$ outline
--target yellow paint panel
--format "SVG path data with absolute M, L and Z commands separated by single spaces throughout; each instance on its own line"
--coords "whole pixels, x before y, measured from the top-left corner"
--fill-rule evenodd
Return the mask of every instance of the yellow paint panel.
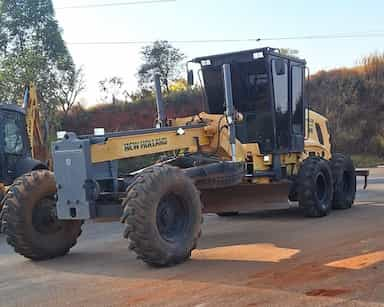
M 288 259 L 292 257 L 301 251 L 296 249 L 282 248 L 278 247 L 273 244 L 250 244 L 248 245 L 238 245 L 221 247 L 206 249 L 199 250 L 195 250 L 192 255 L 192 259 L 199 260 L 211 260 L 234 261 L 247 261 L 270 262 L 274 262 L 276 263 Z
M 349 269 L 354 270 L 358 270 L 363 269 L 378 263 L 384 261 L 384 251 L 380 251 L 376 252 L 353 257 L 333 262 L 326 264 L 326 266 L 337 268 Z
M 196 138 L 198 138 L 200 146 L 203 146 L 209 144 L 209 140 L 204 133 L 204 128 L 186 128 L 183 135 L 177 135 L 176 131 L 156 131 L 148 134 L 114 137 L 107 139 L 105 143 L 91 145 L 91 152 L 92 162 L 95 163 L 148 155 L 149 154 L 164 152 L 187 148 L 192 152 L 196 151 Z

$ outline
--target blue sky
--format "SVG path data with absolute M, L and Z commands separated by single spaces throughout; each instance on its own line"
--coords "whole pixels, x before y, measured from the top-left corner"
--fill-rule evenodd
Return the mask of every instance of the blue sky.
M 177 0 L 175 2 L 86 9 L 56 9 L 56 15 L 63 30 L 64 38 L 67 42 L 102 41 L 125 41 L 140 40 L 149 41 L 158 40 L 233 39 L 298 36 L 328 34 L 374 32 L 384 33 L 384 1 L 374 0 L 332 0 L 313 1 L 296 0 L 286 1 L 280 0 L 270 1 L 248 0 L 237 1 L 231 0 Z M 384 51 L 384 35 L 383 37 L 321 40 L 291 40 L 260 42 L 197 44 L 182 44 L 174 45 L 183 51 L 188 58 L 216 53 L 268 46 L 282 48 L 291 48 L 299 50 L 300 56 L 306 59 L 311 72 L 338 67 L 353 66 L 360 57 L 376 51 Z M 84 66 L 87 83 L 87 90 L 83 95 L 83 99 L 89 105 L 95 103 L 100 96 L 96 83 L 105 77 L 120 76 L 124 79 L 126 88 L 130 91 L 137 87 L 135 74 L 140 63 L 140 46 L 89 46 L 68 44 L 68 46 L 77 65 Z M 131 0 L 53 0 L 55 8 L 92 3 L 128 2 Z

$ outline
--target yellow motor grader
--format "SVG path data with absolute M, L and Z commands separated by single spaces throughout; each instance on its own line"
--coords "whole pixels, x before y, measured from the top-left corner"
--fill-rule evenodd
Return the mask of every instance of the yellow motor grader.
M 184 118 L 168 119 L 165 114 L 159 79 L 156 78 L 158 117 L 156 128 L 83 136 L 68 132 L 63 139 L 53 144 L 54 173 L 47 170 L 33 171 L 19 178 L 12 186 L 4 204 L 2 228 L 15 251 L 33 260 L 43 260 L 66 254 L 75 243 L 80 234 L 83 221 L 89 219 L 117 218 L 126 225 L 123 236 L 129 240 L 129 247 L 146 263 L 156 266 L 168 266 L 180 263 L 189 258 L 200 236 L 203 213 L 216 213 L 222 216 L 251 211 L 263 205 L 296 200 L 306 217 L 324 217 L 333 209 L 349 209 L 354 202 L 356 190 L 356 174 L 351 158 L 332 152 L 326 118 L 310 110 L 304 91 L 306 64 L 304 60 L 281 54 L 278 49 L 262 48 L 197 58 L 191 61 L 198 69 L 208 111 Z M 141 157 L 166 152 L 167 157 L 153 165 L 122 177 L 118 176 L 118 160 Z M 192 85 L 196 69 L 188 71 L 188 81 Z

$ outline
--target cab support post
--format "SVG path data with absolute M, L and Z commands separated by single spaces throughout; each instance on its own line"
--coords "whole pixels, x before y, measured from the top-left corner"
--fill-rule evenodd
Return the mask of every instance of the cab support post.
M 229 126 L 230 136 L 230 140 L 232 159 L 233 162 L 236 162 L 236 141 L 235 118 L 235 113 L 233 99 L 232 91 L 231 72 L 231 68 L 230 64 L 223 64 L 224 85 L 225 95 L 226 111 L 227 121 Z
M 157 117 L 156 128 L 160 128 L 166 126 L 166 119 L 164 103 L 162 96 L 160 81 L 160 76 L 159 74 L 155 74 L 154 78 L 155 84 L 156 103 L 157 111 Z

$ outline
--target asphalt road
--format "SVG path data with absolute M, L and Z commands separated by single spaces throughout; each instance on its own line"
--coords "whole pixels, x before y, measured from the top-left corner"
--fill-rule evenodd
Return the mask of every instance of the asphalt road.
M 135 255 L 127 250 L 127 242 L 121 237 L 122 227 L 119 223 L 87 224 L 77 246 L 65 257 L 43 262 L 32 262 L 14 253 L 6 243 L 4 237 L 0 234 L 0 306 L 185 306 L 358 306 L 374 306 L 384 304 L 384 169 L 373 171 L 367 192 L 359 190 L 357 204 L 349 211 L 335 211 L 328 217 L 320 219 L 304 219 L 296 208 L 266 211 L 229 218 L 219 218 L 214 215 L 206 216 L 203 229 L 204 234 L 191 260 L 176 267 L 164 269 L 153 269 L 135 259 Z

